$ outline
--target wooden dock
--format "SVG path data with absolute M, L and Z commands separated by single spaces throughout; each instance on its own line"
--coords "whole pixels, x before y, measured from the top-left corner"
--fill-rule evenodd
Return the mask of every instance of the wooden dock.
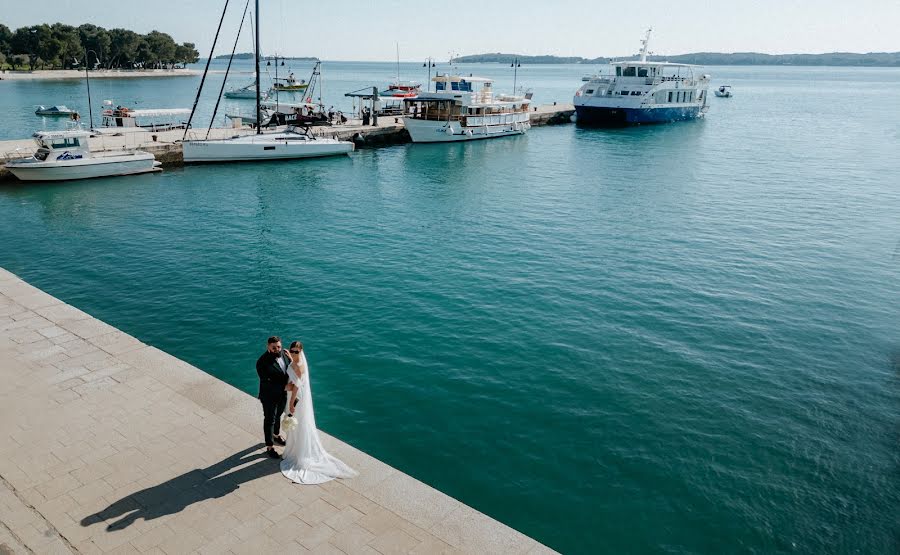
M 145 131 L 129 132 L 116 135 L 95 135 L 90 140 L 91 150 L 96 152 L 139 148 L 154 155 L 164 166 L 176 166 L 184 164 L 181 141 L 184 134 L 183 129 L 156 133 Z M 352 120 L 344 125 L 312 128 L 315 135 L 354 141 L 358 148 L 369 148 L 410 142 L 410 138 L 400 117 L 380 117 L 377 125 L 364 126 L 359 120 Z M 574 106 L 569 103 L 537 106 L 531 114 L 531 125 L 538 126 L 571 123 L 571 118 L 574 113 Z M 0 141 L 0 156 L 26 157 L 32 155 L 36 149 L 33 139 L 27 138 L 22 140 Z M 222 138 L 253 133 L 251 128 L 212 128 L 208 138 Z M 0 181 L 16 179 L 4 166 L 0 166 Z M 206 138 L 206 130 L 194 129 L 188 133 L 188 138 Z

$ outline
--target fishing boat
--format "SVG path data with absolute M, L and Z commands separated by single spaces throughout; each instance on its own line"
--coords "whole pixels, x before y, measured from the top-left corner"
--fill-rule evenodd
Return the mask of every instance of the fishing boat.
M 394 82 L 390 83 L 387 89 L 383 94 L 385 96 L 401 98 L 409 98 L 417 96 L 420 92 L 422 84 L 415 81 L 408 81 L 395 80 Z
M 8 170 L 19 179 L 25 181 L 56 181 L 140 174 L 159 170 L 160 163 L 155 160 L 152 154 L 138 150 L 105 152 L 91 152 L 88 145 L 89 132 L 81 129 L 72 129 L 63 131 L 40 131 L 33 134 L 33 138 L 39 147 L 32 157 L 9 160 L 5 165 Z
M 187 129 L 183 138 L 183 157 L 185 162 L 222 162 L 297 159 L 348 154 L 354 150 L 354 143 L 333 138 L 318 137 L 310 133 L 308 126 L 289 126 L 285 131 L 262 134 L 262 125 L 256 125 L 256 135 L 242 136 L 238 135 L 224 139 L 198 139 L 186 140 Z M 259 52 L 260 48 L 259 24 L 255 30 L 255 78 L 256 122 L 264 121 L 260 84 Z M 256 22 L 261 21 L 260 16 L 259 0 L 255 0 Z M 202 91 L 203 78 L 197 94 L 198 100 Z M 313 76 L 317 75 L 319 64 L 317 63 L 313 71 Z M 216 48 L 214 39 L 212 48 Z
M 491 79 L 478 77 L 442 74 L 431 79 L 435 85 L 435 92 L 419 92 L 418 96 L 404 99 L 404 124 L 414 142 L 453 142 L 524 134 L 530 127 L 529 105 L 531 101 L 527 95 L 494 95 Z
M 608 73 L 593 76 L 575 92 L 574 102 L 578 124 L 607 126 L 658 123 L 692 119 L 702 117 L 707 111 L 707 91 L 710 79 L 709 75 L 696 75 L 696 67 L 690 64 L 647 61 L 649 38 L 652 30 L 648 30 L 644 39 L 638 60 L 616 61 L 610 64 Z
M 308 88 L 309 84 L 304 80 L 297 81 L 294 77 L 293 72 L 286 78 L 275 78 L 274 80 L 273 89 L 279 91 L 291 92 L 304 91 Z
M 78 116 L 78 112 L 63 105 L 56 105 L 48 107 L 41 105 L 35 110 L 35 115 L 43 116 L 66 117 Z
M 731 88 L 732 87 L 727 85 L 723 85 L 713 91 L 716 97 L 727 98 L 731 98 L 733 95 Z

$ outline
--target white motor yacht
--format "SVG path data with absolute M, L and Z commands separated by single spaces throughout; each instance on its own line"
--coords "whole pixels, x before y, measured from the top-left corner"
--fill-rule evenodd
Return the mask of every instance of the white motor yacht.
M 414 142 L 453 142 L 523 134 L 530 128 L 529 95 L 493 95 L 492 80 L 478 77 L 444 75 L 434 76 L 435 92 L 419 92 L 418 96 L 404 99 L 404 124 Z
M 61 131 L 43 131 L 34 133 L 33 137 L 38 146 L 38 150 L 32 157 L 8 160 L 5 167 L 19 179 L 25 181 L 55 181 L 138 174 L 159 171 L 160 163 L 155 160 L 152 154 L 138 150 L 103 152 L 91 152 L 88 146 L 89 132 L 79 129 Z

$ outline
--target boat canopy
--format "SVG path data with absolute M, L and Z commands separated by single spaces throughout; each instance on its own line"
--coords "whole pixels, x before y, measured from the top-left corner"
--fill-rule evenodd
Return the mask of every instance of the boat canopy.
M 169 116 L 188 115 L 192 111 L 189 109 L 129 109 L 127 114 L 133 117 L 160 117 Z
M 36 139 L 50 139 L 48 140 L 80 137 L 88 137 L 91 135 L 88 131 L 80 129 L 76 129 L 72 130 L 48 131 L 37 131 L 31 136 Z

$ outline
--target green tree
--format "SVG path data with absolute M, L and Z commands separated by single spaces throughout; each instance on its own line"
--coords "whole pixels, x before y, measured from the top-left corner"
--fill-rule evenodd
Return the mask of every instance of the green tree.
M 28 60 L 29 68 L 33 71 L 38 63 L 41 59 L 42 49 L 42 44 L 51 40 L 51 34 L 49 25 L 45 24 L 18 28 L 13 35 L 11 41 L 11 49 L 17 54 L 23 54 L 28 56 Z
M 76 28 L 65 24 L 56 23 L 51 26 L 51 35 L 56 42 L 57 56 L 60 66 L 64 69 L 73 67 L 76 59 L 80 60 L 83 56 L 83 49 L 81 43 L 80 36 Z
M 155 30 L 144 36 L 147 42 L 151 52 L 151 59 L 146 61 L 155 63 L 159 67 L 164 65 L 174 63 L 176 56 L 176 52 L 177 46 L 174 40 L 170 35 Z
M 0 24 L 0 51 L 7 59 L 11 58 L 12 54 L 11 50 L 11 41 L 13 34 L 11 30 L 6 25 Z
M 177 46 L 175 54 L 175 61 L 183 64 L 192 63 L 196 63 L 199 59 L 199 53 L 195 47 L 195 43 L 184 43 Z
M 139 45 L 141 40 L 141 36 L 135 32 L 127 29 L 116 28 L 108 31 L 110 41 L 109 66 L 120 68 L 124 66 L 131 67 L 136 59 Z
M 109 34 L 104 28 L 91 24 L 83 24 L 77 28 L 80 38 L 82 47 L 86 49 L 93 50 L 97 55 L 97 59 L 103 66 L 108 57 L 111 42 Z M 93 54 L 90 60 L 94 60 Z

